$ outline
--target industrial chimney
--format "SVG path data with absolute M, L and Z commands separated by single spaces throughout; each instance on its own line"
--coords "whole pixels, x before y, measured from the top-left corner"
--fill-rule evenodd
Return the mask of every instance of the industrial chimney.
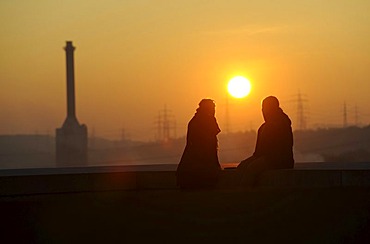
M 67 41 L 65 49 L 66 53 L 66 67 L 67 89 L 67 116 L 61 128 L 56 128 L 56 164 L 58 167 L 75 166 L 82 166 L 87 164 L 87 129 L 86 125 L 80 125 L 76 116 L 75 91 L 74 68 L 74 52 L 75 48 L 71 41 Z

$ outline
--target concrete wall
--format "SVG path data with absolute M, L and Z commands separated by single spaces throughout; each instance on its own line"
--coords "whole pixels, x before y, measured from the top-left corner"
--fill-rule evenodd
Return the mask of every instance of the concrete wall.
M 263 174 L 259 182 L 261 186 L 269 186 L 292 187 L 325 187 L 348 186 L 370 186 L 370 170 L 280 170 L 274 171 L 267 172 Z
M 140 172 L 127 172 L 93 173 L 66 174 L 54 175 L 4 176 L 0 178 L 0 195 L 13 195 L 36 194 L 52 193 L 75 192 L 111 191 L 120 190 L 160 189 L 171 188 L 176 188 L 176 176 L 174 171 L 160 171 L 148 172 L 142 171 Z
M 176 174 L 175 170 L 141 171 L 117 172 L 105 170 L 100 173 L 98 168 L 87 173 L 83 173 L 78 171 L 65 172 L 57 174 L 57 169 L 54 169 L 53 174 L 32 174 L 28 175 L 12 174 L 0 174 L 0 196 L 5 196 L 31 194 L 41 194 L 71 192 L 82 192 L 105 191 L 154 189 L 176 189 Z M 294 187 L 351 187 L 355 186 L 366 187 L 370 187 L 370 170 L 280 170 L 265 172 L 260 178 L 257 187 L 281 187 L 285 188 Z M 219 187 L 225 189 L 231 189 L 236 187 L 235 176 L 235 170 L 223 170 L 221 175 Z

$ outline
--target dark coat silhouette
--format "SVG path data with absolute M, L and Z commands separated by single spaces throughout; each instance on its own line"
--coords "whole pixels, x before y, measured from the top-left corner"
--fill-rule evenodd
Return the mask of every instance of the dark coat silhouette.
M 271 161 L 271 168 L 293 168 L 294 164 L 293 151 L 293 137 L 291 125 L 291 121 L 287 115 L 283 112 L 281 108 L 278 109 L 266 122 L 262 124 L 258 130 L 258 132 L 255 150 L 253 156 L 258 157 L 265 156 L 267 161 Z
M 214 116 L 214 112 L 215 110 L 213 101 L 209 99 L 205 99 L 201 101 L 200 106 L 195 114 L 188 124 L 187 137 L 186 145 L 184 151 L 177 169 L 177 184 L 182 188 L 194 188 L 211 187 L 217 185 L 218 176 L 221 169 L 218 158 L 218 145 L 217 134 L 221 131 Z
M 238 165 L 237 170 L 240 180 L 240 184 L 243 186 L 249 187 L 254 185 L 259 175 L 266 170 L 277 169 L 288 169 L 294 167 L 293 146 L 293 136 L 291 124 L 291 121 L 279 106 L 279 102 L 277 98 L 272 96 L 269 96 L 263 100 L 262 107 L 262 111 L 265 122 L 260 127 L 258 130 L 256 145 L 255 150 L 252 156 L 244 160 Z

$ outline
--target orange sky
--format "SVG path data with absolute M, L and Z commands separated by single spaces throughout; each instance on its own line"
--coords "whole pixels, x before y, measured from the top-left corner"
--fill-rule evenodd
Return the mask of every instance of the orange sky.
M 297 129 L 297 96 L 300 91 L 304 99 L 303 107 L 309 129 L 319 126 L 341 126 L 343 122 L 343 103 L 347 104 L 348 124 L 369 125 L 370 117 L 370 81 L 370 21 L 368 17 L 370 2 L 357 0 L 320 1 L 316 0 L 288 1 L 246 1 L 242 0 L 214 1 L 199 0 L 179 1 L 94 1 L 63 1 L 41 0 L 37 1 L 0 1 L 0 44 L 2 48 L 0 59 L 0 103 L 1 109 L 0 134 L 43 133 L 54 134 L 54 130 L 62 125 L 66 115 L 65 53 L 63 49 L 67 40 L 71 40 L 76 47 L 75 56 L 76 99 L 78 119 L 98 136 L 119 139 L 123 127 L 130 139 L 151 140 L 155 139 L 157 114 L 166 105 L 176 120 L 178 137 L 186 133 L 186 124 L 194 113 L 198 103 L 204 97 L 213 98 L 217 103 L 216 113 L 221 129 L 225 130 L 227 81 L 235 75 L 244 75 L 252 81 L 252 91 L 248 97 L 240 100 L 229 97 L 230 131 L 257 129 L 261 122 L 260 102 L 266 95 L 276 95 L 281 101 L 282 108 L 288 113 L 293 121 L 293 127 Z

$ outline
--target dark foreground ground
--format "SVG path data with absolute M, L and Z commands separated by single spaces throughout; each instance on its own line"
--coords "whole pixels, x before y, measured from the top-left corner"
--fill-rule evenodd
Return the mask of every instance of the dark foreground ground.
M 57 194 L 4 197 L 0 197 L 0 208 L 1 228 L 0 243 L 198 243 L 370 243 L 370 188 L 336 188 L 332 189 L 263 189 L 246 191 L 228 190 L 182 192 L 178 190 L 160 190 Z

